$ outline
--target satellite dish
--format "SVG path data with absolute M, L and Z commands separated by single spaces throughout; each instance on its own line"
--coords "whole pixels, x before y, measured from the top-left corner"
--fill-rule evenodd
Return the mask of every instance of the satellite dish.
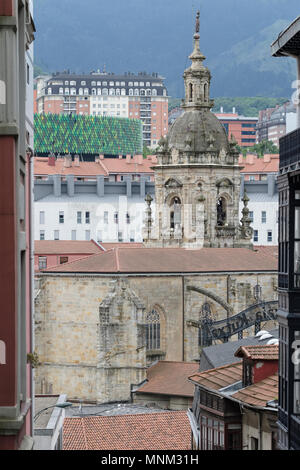
M 261 341 L 269 338 L 273 338 L 273 336 L 269 333 L 268 332 L 264 334 L 259 337 L 259 341 Z
M 265 334 L 269 334 L 269 332 L 265 330 L 260 330 L 255 336 L 255 337 L 259 337 Z
M 279 340 L 275 338 L 271 339 L 267 342 L 267 345 L 277 345 L 279 344 Z

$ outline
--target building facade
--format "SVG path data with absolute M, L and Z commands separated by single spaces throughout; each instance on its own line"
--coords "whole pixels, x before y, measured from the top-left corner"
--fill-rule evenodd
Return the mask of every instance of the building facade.
M 295 98 L 295 104 L 297 111 L 297 129 L 280 139 L 280 164 L 278 180 L 279 196 L 279 274 L 278 283 L 279 305 L 278 313 L 280 346 L 279 361 L 279 400 L 278 413 L 279 445 L 280 449 L 290 450 L 300 450 L 300 444 L 300 372 L 299 368 L 300 320 L 299 268 L 300 212 L 299 154 L 300 144 L 300 100 Z M 296 58 L 298 74 L 297 91 L 297 98 L 300 93 L 300 16 L 281 33 L 271 46 L 272 55 L 276 57 L 289 55 Z
M 233 135 L 233 136 L 237 143 L 241 147 L 250 147 L 256 144 L 256 129 L 258 118 L 254 117 L 247 117 L 238 115 L 235 111 L 235 109 L 233 109 L 232 113 L 224 113 L 222 109 L 220 113 L 215 113 L 217 117 L 221 122 L 224 127 L 229 138 Z
M 58 73 L 50 77 L 37 77 L 37 107 L 38 113 L 71 114 L 99 116 L 105 116 L 124 117 L 141 120 L 143 124 L 143 144 L 149 147 L 156 147 L 161 137 L 167 135 L 168 129 L 168 99 L 167 90 L 164 84 L 164 78 L 156 73 L 150 74 L 143 72 L 135 74 L 129 72 L 123 75 L 119 75 L 97 71 L 89 74 L 79 75 L 68 73 Z
M 35 29 L 32 17 L 32 1 L 3 0 L 0 5 L 0 157 L 1 161 L 0 218 L 1 231 L 0 238 L 1 254 L 0 281 L 0 290 L 2 301 L 0 337 L 0 449 L 32 449 L 33 425 L 32 421 L 33 409 L 33 373 L 31 365 L 33 361 L 32 312 L 33 307 L 32 284 L 32 274 L 33 270 L 32 249 L 33 240 L 31 235 L 33 178 L 31 158 L 33 154 L 33 50 L 32 45 Z

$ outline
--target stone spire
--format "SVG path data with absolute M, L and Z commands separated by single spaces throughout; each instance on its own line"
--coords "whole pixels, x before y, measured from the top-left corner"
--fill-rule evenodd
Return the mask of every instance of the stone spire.
M 211 75 L 209 69 L 203 65 L 205 57 L 200 50 L 199 42 L 200 38 L 199 29 L 200 31 L 200 13 L 198 10 L 196 17 L 196 25 L 194 37 L 194 49 L 189 58 L 192 62 L 191 66 L 184 72 L 185 90 L 185 99 L 182 107 L 190 109 L 208 108 L 209 109 L 213 107 L 213 102 L 210 98 L 209 94 Z

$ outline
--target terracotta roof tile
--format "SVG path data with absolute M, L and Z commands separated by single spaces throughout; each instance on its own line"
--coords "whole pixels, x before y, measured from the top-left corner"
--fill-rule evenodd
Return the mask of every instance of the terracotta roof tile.
M 155 172 L 150 168 L 157 164 L 157 160 L 155 156 L 148 156 L 147 158 L 139 160 L 138 156 L 136 154 L 128 163 L 126 159 L 112 158 L 99 159 L 99 163 L 95 162 L 88 162 L 84 161 L 79 163 L 79 166 L 75 166 L 73 162 L 71 167 L 64 167 L 64 159 L 57 159 L 54 166 L 48 165 L 48 158 L 36 157 L 34 159 L 34 175 L 42 176 L 59 174 L 64 175 L 71 175 L 84 177 L 102 175 L 107 176 L 110 174 L 123 174 L 130 173 L 145 174 L 143 173 L 152 174 Z
M 265 155 L 265 159 L 263 158 L 259 158 L 253 154 L 252 156 L 253 164 L 249 163 L 249 156 L 245 158 L 240 158 L 238 163 L 244 167 L 241 171 L 242 174 L 259 173 L 259 174 L 264 173 L 274 173 L 278 172 L 279 168 L 279 155 L 275 154 L 273 155 Z M 268 159 L 270 161 L 264 161 Z
M 231 395 L 233 399 L 234 398 L 242 402 L 255 406 L 265 407 L 269 401 L 278 399 L 278 376 L 277 374 L 270 376 L 257 383 L 244 388 L 241 390 Z
M 242 357 L 251 359 L 256 360 L 278 360 L 279 354 L 279 345 L 250 345 L 248 346 L 242 346 L 236 351 L 235 356 L 238 357 Z
M 48 240 L 36 240 L 34 243 L 34 248 L 35 254 L 45 255 L 56 254 L 94 254 L 103 252 L 100 247 L 96 242 L 92 241 L 80 241 Z
M 48 270 L 46 271 L 53 272 L 116 273 L 120 272 L 129 273 L 159 273 L 164 272 L 169 273 L 192 272 L 234 272 L 239 271 L 246 272 L 269 271 L 277 271 L 277 261 L 273 256 L 256 252 L 248 249 L 240 248 L 204 248 L 196 250 L 179 248 L 135 248 L 134 250 L 130 248 L 116 248 L 108 251 L 100 255 L 96 254 L 84 259 L 72 262 Z
M 159 361 L 147 370 L 147 378 L 148 382 L 138 389 L 137 394 L 144 393 L 168 395 L 178 396 L 193 397 L 194 395 L 194 385 L 188 381 L 188 378 L 191 374 L 199 369 L 199 364 L 192 362 Z
M 194 374 L 188 378 L 196 383 L 205 387 L 212 390 L 219 390 L 242 380 L 242 361 L 237 363 L 231 364 L 212 369 Z
M 88 417 L 80 418 L 65 418 L 63 430 L 63 450 L 186 450 L 190 449 L 190 426 L 186 411 L 169 411 L 157 413 L 129 415 L 107 416 Z

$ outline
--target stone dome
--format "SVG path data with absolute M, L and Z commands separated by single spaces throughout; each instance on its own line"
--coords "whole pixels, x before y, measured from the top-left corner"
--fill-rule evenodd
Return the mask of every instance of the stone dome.
M 229 144 L 226 132 L 223 126 L 216 116 L 207 108 L 199 108 L 201 109 L 187 110 L 177 118 L 170 128 L 168 135 L 168 144 L 170 149 L 175 148 L 180 151 L 190 150 L 196 153 L 208 151 L 216 151 L 218 152 L 223 149 L 227 152 L 229 151 Z

